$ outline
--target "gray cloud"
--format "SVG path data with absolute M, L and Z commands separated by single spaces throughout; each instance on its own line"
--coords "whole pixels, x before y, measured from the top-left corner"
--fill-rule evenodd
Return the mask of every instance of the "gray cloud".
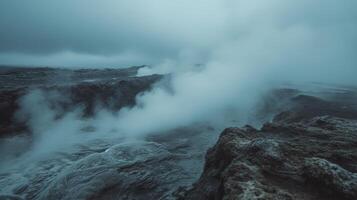
M 185 0 L 181 1 L 175 0 L 171 1 L 159 0 L 148 1 L 140 0 L 123 1 L 109 0 L 98 1 L 94 0 L 69 0 L 57 1 L 29 0 L 25 1 L 3 0 L 0 4 L 0 64 L 24 64 L 67 65 L 65 66 L 91 64 L 92 58 L 87 62 L 82 62 L 81 58 L 92 56 L 98 61 L 93 63 L 99 66 L 109 64 L 104 61 L 108 56 L 111 64 L 127 64 L 139 60 L 145 64 L 156 64 L 165 59 L 182 59 L 182 55 L 186 56 L 188 51 L 193 62 L 206 63 L 213 51 L 223 45 L 239 40 L 252 34 L 257 34 L 272 30 L 287 30 L 293 27 L 301 27 L 329 40 L 349 55 L 356 50 L 356 22 L 357 15 L 354 9 L 357 5 L 355 0 L 346 0 L 342 2 L 335 0 L 316 1 L 296 0 L 287 2 L 279 0 L 259 1 L 230 0 L 194 1 Z M 72 58 L 62 57 L 68 52 L 78 55 L 78 61 Z M 112 59 L 129 55 L 127 54 L 138 54 L 132 59 Z M 47 60 L 47 56 L 52 56 L 52 61 Z M 99 62 L 97 57 L 102 57 L 103 61 Z
M 299 26 L 308 27 L 321 32 L 322 37 L 334 35 L 331 42 L 338 42 L 345 43 L 356 34 L 355 20 L 357 16 L 354 11 L 357 3 L 353 0 L 346 0 L 342 2 L 334 0 L 319 1 L 293 1 L 285 2 L 280 0 L 258 1 L 240 1 L 227 0 L 199 1 L 177 0 L 170 1 L 158 0 L 149 1 L 137 0 L 125 1 L 105 0 L 101 1 L 89 0 L 71 0 L 55 1 L 33 0 L 22 1 L 4 0 L 0 2 L 0 50 L 1 56 L 0 64 L 34 62 L 29 57 L 39 56 L 36 64 L 72 65 L 60 56 L 51 62 L 47 61 L 43 56 L 61 54 L 65 52 L 72 52 L 77 54 L 118 57 L 129 52 L 135 52 L 145 58 L 142 62 L 156 63 L 163 59 L 170 58 L 179 58 L 182 52 L 192 51 L 200 56 L 197 62 L 202 62 L 202 54 L 206 58 L 213 50 L 223 44 L 257 31 L 266 31 L 270 28 L 286 29 L 292 26 Z M 113 63 L 124 63 L 119 61 L 113 61 Z M 84 65 L 88 63 L 80 63 Z
M 65 50 L 69 50 L 87 53 L 110 54 L 133 48 L 157 47 L 165 44 L 154 43 L 148 34 L 139 34 L 141 25 L 129 19 L 133 15 L 127 14 L 127 18 L 121 11 L 121 5 L 112 1 L 82 1 L 84 0 L 55 2 L 38 0 L 22 1 L 8 1 L 6 0 L 1 2 L 1 24 L 3 28 L 1 36 L 1 51 L 10 51 L 28 53 L 42 53 L 46 54 Z M 151 49 L 155 52 L 155 48 Z

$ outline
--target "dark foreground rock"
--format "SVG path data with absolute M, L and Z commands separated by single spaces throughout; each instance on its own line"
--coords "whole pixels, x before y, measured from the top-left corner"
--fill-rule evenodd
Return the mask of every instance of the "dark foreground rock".
M 217 144 L 207 152 L 204 171 L 197 183 L 193 185 L 192 189 L 182 193 L 181 199 L 192 199 L 196 200 L 205 199 L 224 199 L 228 200 L 233 199 L 253 200 L 257 199 L 266 200 L 272 199 L 290 200 L 295 199 L 320 200 L 330 199 L 341 200 L 346 199 L 353 200 L 357 198 L 357 113 L 353 105 L 327 101 L 311 96 L 301 95 L 292 99 L 293 103 L 289 109 L 277 115 L 273 121 L 264 125 L 260 131 L 248 126 L 241 128 L 228 128 L 223 131 Z

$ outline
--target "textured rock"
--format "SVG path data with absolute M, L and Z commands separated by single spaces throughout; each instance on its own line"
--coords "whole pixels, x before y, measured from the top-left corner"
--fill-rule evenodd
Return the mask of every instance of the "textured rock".
M 337 194 L 339 194 L 344 197 L 350 199 L 355 199 L 357 196 L 357 174 L 356 174 L 344 169 L 338 165 L 330 162 L 324 159 L 318 158 L 309 158 L 305 160 L 303 172 L 304 177 L 310 181 L 315 182 L 325 188 L 333 191 Z
M 22 97 L 35 89 L 42 90 L 51 106 L 60 109 L 63 113 L 67 111 L 73 110 L 79 107 L 83 108 L 84 117 L 88 117 L 93 115 L 98 106 L 112 111 L 116 111 L 125 106 L 131 106 L 135 104 L 135 98 L 138 93 L 148 90 L 152 84 L 159 80 L 162 76 L 156 75 L 141 77 L 135 77 L 136 72 L 140 67 L 135 67 L 124 69 L 84 70 L 72 70 L 49 68 L 0 68 L 0 137 L 4 137 L 27 131 L 28 133 L 28 128 L 25 122 L 17 120 L 15 114 L 21 106 L 20 103 Z M 49 97 L 55 93 L 59 98 L 52 99 Z
M 193 199 L 197 200 L 204 199 L 241 199 L 245 200 L 260 199 L 279 199 L 283 200 L 298 199 L 334 199 L 338 200 L 345 199 L 357 199 L 357 173 L 357 131 L 356 110 L 350 106 L 348 110 L 340 103 L 326 101 L 318 98 L 303 95 L 291 99 L 294 103 L 288 109 L 275 117 L 272 123 L 266 123 L 260 131 L 248 126 L 241 128 L 228 128 L 223 131 L 216 145 L 207 152 L 204 170 L 199 180 L 186 193 L 182 195 L 180 199 Z

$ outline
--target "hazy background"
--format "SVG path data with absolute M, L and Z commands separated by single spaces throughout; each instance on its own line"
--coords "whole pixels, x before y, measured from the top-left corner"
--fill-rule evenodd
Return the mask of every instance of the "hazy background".
M 357 4 L 356 0 L 314 0 L 295 0 L 291 1 L 277 0 L 260 1 L 256 0 L 213 0 L 209 1 L 199 0 L 194 1 L 184 0 L 154 0 L 150 1 L 138 0 L 126 0 L 122 1 L 110 0 L 69 0 L 57 1 L 35 0 L 1 0 L 0 5 L 0 64 L 23 65 L 37 65 L 95 67 L 121 67 L 130 65 L 145 64 L 155 65 L 175 62 L 197 64 L 204 64 L 216 59 L 217 55 L 228 57 L 238 66 L 250 59 L 265 61 L 266 56 L 271 61 L 275 59 L 285 59 L 283 64 L 314 71 L 318 64 L 332 73 L 323 75 L 334 75 L 338 72 L 348 76 L 356 67 L 356 37 L 357 33 L 356 22 L 357 14 L 355 10 Z
M 101 138 L 112 130 L 116 130 L 114 135 L 140 136 L 155 132 L 159 132 L 203 122 L 213 124 L 223 122 L 227 115 L 243 123 L 247 122 L 262 94 L 273 87 L 290 83 L 322 82 L 326 83 L 356 85 L 357 65 L 357 0 L 351 0 L 217 0 L 151 0 L 129 0 L 125 1 L 109 0 L 65 0 L 59 1 L 37 0 L 1 0 L 0 5 L 0 64 L 23 65 L 43 65 L 73 67 L 119 67 L 146 64 L 151 66 L 140 70 L 138 75 L 146 75 L 154 73 L 172 73 L 170 81 L 164 86 L 159 84 L 152 90 L 137 97 L 138 106 L 124 109 L 117 113 L 111 114 L 105 111 L 98 112 L 95 118 L 87 122 L 77 118 L 77 113 L 71 113 L 54 123 L 53 114 L 49 109 L 41 92 L 30 94 L 22 101 L 22 108 L 31 118 L 32 129 L 40 135 L 37 149 L 41 152 L 53 147 L 58 148 L 84 139 L 75 135 L 87 124 L 94 126 L 98 133 L 90 136 Z M 46 110 L 47 115 L 38 114 L 41 110 Z M 65 126 L 67 135 L 60 134 Z

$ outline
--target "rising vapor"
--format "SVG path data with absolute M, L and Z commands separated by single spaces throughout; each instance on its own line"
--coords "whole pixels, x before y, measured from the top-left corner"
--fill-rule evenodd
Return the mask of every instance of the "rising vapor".
M 205 151 L 217 140 L 219 130 L 229 126 L 238 126 L 249 124 L 257 128 L 272 118 L 269 112 L 263 120 L 257 116 L 266 99 L 273 89 L 286 87 L 304 89 L 312 83 L 321 83 L 325 86 L 357 86 L 357 0 L 351 0 L 264 0 L 169 0 L 121 0 L 70 0 L 54 1 L 32 0 L 21 1 L 0 0 L 0 56 L 1 82 L 14 89 L 16 98 L 5 98 L 0 104 L 1 108 L 15 106 L 17 110 L 14 120 L 24 125 L 23 134 L 0 139 L 0 199 L 96 199 L 98 194 L 105 199 L 135 198 L 152 194 L 151 199 L 165 199 L 184 186 L 192 184 L 201 174 Z M 272 147 L 273 151 L 261 153 L 275 161 L 275 149 L 278 145 L 269 140 L 255 143 L 248 141 L 242 149 L 259 148 Z M 61 69 L 41 68 L 31 71 L 26 68 L 34 66 L 62 67 Z M 89 102 L 93 108 L 88 112 L 82 102 Z M 117 71 L 106 68 L 123 68 L 130 66 L 141 66 Z M 11 66 L 26 66 L 11 73 Z M 38 82 L 38 87 L 43 89 L 32 89 L 32 83 Z M 99 99 L 92 91 L 102 91 Z M 92 70 L 72 70 L 79 68 L 95 68 Z M 56 76 L 56 72 L 66 74 Z
M 26 1 L 2 0 L 0 4 L 0 65 L 53 66 L 67 67 L 71 69 L 81 67 L 91 68 L 122 67 L 132 65 L 148 65 L 139 70 L 137 76 L 144 76 L 152 74 L 165 74 L 164 78 L 150 89 L 136 96 L 136 105 L 123 108 L 115 112 L 103 109 L 98 105 L 94 115 L 88 118 L 83 118 L 83 111 L 79 108 L 65 114 L 50 102 L 67 102 L 62 94 L 50 94 L 39 90 L 32 91 L 21 98 L 16 120 L 26 121 L 34 138 L 17 138 L 7 141 L 3 148 L 6 155 L 6 162 L 0 163 L 0 169 L 4 171 L 48 158 L 59 152 L 64 154 L 95 141 L 133 141 L 144 140 L 149 136 L 199 124 L 219 129 L 227 126 L 249 124 L 259 126 L 261 122 L 254 118 L 262 96 L 273 88 L 288 84 L 299 85 L 314 82 L 331 84 L 356 86 L 357 64 L 357 11 L 357 1 L 353 0 L 295 0 L 291 1 L 281 0 L 213 0 L 209 1 L 201 0 L 192 1 L 186 0 L 154 0 L 149 2 L 142 0 L 119 1 L 111 0 L 74 0 L 53 1 L 31 0 Z M 93 157 L 111 154 L 114 150 L 106 146 L 102 152 L 97 152 Z M 81 161 L 73 161 L 81 170 L 82 165 Z M 64 161 L 67 164 L 73 162 L 69 159 Z M 105 157 L 103 163 L 111 159 Z M 13 149 L 21 149 L 20 153 Z
M 152 90 L 137 97 L 138 106 L 123 109 L 113 115 L 103 110 L 89 123 L 97 127 L 98 137 L 111 130 L 116 130 L 114 136 L 121 135 L 136 137 L 198 123 L 220 124 L 228 120 L 226 116 L 233 116 L 240 119 L 240 123 L 248 123 L 259 97 L 272 87 L 282 83 L 323 82 L 345 84 L 356 84 L 355 77 L 357 73 L 356 38 L 356 1 L 347 0 L 342 3 L 334 0 L 322 1 L 299 1 L 287 2 L 282 0 L 256 1 L 170 1 L 157 0 L 147 4 L 139 0 L 131 1 L 76 1 L 46 2 L 33 0 L 21 3 L 10 2 L 7 8 L 18 9 L 19 19 L 13 18 L 8 11 L 1 12 L 2 18 L 10 18 L 20 26 L 6 26 L 8 30 L 16 35 L 4 32 L 0 35 L 2 44 L 0 57 L 4 64 L 30 63 L 47 65 L 52 64 L 68 66 L 87 66 L 92 64 L 103 66 L 126 63 L 150 62 L 151 66 L 140 69 L 138 76 L 156 73 L 166 74 L 171 73 L 170 77 L 160 83 Z M 82 123 L 66 126 L 74 128 L 67 133 L 76 134 Z M 66 10 L 67 15 L 54 15 L 53 9 Z M 60 40 L 54 36 L 56 28 L 62 30 Z M 29 19 L 34 20 L 33 27 L 23 24 Z M 41 41 L 45 44 L 41 49 L 32 41 Z M 80 142 L 80 137 L 74 137 L 70 143 Z M 24 10 L 24 4 L 31 6 L 33 11 Z M 40 20 L 41 13 L 52 16 Z M 54 139 L 67 144 L 68 139 Z M 97 20 L 90 20 L 89 16 L 97 16 Z M 64 123 L 73 121 L 63 117 Z M 46 38 L 41 38 L 43 30 L 46 34 Z M 33 104 L 24 102 L 23 107 Z M 22 42 L 13 42 L 15 38 Z M 31 119 L 36 119 L 36 112 Z M 32 127 L 40 127 L 35 123 Z M 47 132 L 41 130 L 34 132 Z M 52 124 L 48 122 L 42 124 Z

